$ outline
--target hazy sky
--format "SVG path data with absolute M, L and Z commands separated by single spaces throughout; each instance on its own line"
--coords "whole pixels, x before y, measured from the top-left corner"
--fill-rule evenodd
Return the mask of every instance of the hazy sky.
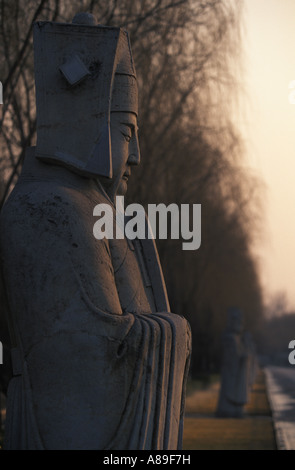
M 264 204 L 265 222 L 264 240 L 255 248 L 261 263 L 263 287 L 267 293 L 275 293 L 279 291 L 286 291 L 290 302 L 290 308 L 295 308 L 295 104 L 290 103 L 289 96 L 292 91 L 289 87 L 290 82 L 295 80 L 295 0 L 245 0 L 244 21 L 245 29 L 243 45 L 244 53 L 245 81 L 243 85 L 247 93 L 247 106 L 243 106 L 246 116 L 246 125 L 243 132 L 247 142 L 247 159 L 249 164 L 266 183 Z

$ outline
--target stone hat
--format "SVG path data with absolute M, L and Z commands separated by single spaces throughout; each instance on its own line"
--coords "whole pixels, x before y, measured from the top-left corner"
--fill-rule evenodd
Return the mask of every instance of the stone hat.
M 93 177 L 99 176 L 112 177 L 111 139 L 110 130 L 110 113 L 118 111 L 131 112 L 137 115 L 138 107 L 137 82 L 128 33 L 120 28 L 108 27 L 96 25 L 92 15 L 86 13 L 76 15 L 72 23 L 36 22 L 33 29 L 34 41 L 35 74 L 37 119 L 37 134 L 36 155 L 39 159 L 65 166 L 82 175 Z

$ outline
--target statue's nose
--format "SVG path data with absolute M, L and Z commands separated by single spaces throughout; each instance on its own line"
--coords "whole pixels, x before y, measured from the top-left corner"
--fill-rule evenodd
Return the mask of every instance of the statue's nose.
M 129 148 L 129 154 L 128 161 L 130 165 L 139 165 L 140 161 L 140 152 L 138 138 L 136 133 L 132 138 Z

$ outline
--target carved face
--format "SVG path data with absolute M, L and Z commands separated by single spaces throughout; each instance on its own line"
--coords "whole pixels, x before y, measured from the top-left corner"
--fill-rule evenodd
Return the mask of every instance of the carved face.
M 111 112 L 111 138 L 112 154 L 113 176 L 111 181 L 107 190 L 109 195 L 113 200 L 116 195 L 123 195 L 126 193 L 128 180 L 131 174 L 132 166 L 140 164 L 140 154 L 138 142 L 137 127 L 137 118 L 134 113 L 122 112 Z

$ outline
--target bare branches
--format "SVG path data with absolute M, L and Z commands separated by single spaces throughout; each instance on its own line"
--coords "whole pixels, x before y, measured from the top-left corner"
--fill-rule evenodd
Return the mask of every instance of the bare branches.
M 31 37 L 31 25 L 30 26 L 30 27 L 23 42 L 23 44 L 14 62 L 10 68 L 7 78 L 4 81 L 3 86 L 3 90 L 4 94 L 5 94 L 8 87 L 12 80 L 17 69 L 20 65 L 30 41 Z M 42 10 L 47 0 L 41 0 L 41 1 L 33 16 L 31 24 L 35 22 Z M 13 91 L 13 87 L 11 91 L 12 93 Z

